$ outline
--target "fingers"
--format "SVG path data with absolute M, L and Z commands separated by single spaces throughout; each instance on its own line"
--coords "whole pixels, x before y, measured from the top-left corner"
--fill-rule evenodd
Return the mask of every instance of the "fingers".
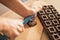
M 18 29 L 22 29 L 19 31 L 22 32 L 24 31 L 24 26 L 19 25 Z
M 34 6 L 32 9 L 34 13 L 36 13 L 42 8 Z
M 23 20 L 19 20 L 18 26 L 18 30 L 20 28 L 21 29 L 23 30 L 20 30 L 21 32 L 24 31 L 24 27 Z
M 13 35 L 18 36 L 20 35 L 20 33 L 17 29 L 13 29 Z
M 24 26 L 23 24 L 23 20 L 20 20 L 19 18 L 18 23 L 19 25 Z
M 2 22 L 1 24 L 3 25 L 0 26 L 3 26 L 3 33 L 9 37 L 9 40 L 14 40 L 18 35 L 19 37 L 20 33 L 24 31 L 24 29 L 23 20 L 17 19 L 7 19 L 5 20 L 4 18 L 4 24 L 2 20 Z
M 21 34 L 20 33 L 18 30 L 14 29 L 12 30 L 12 34 L 8 36 L 9 38 L 7 39 L 11 40 L 15 40 L 14 39 Z

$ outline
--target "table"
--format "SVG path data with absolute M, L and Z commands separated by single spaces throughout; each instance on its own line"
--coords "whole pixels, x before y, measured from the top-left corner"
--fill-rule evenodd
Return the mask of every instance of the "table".
M 21 33 L 19 37 L 16 38 L 16 40 L 40 40 L 42 34 L 43 28 L 37 17 L 36 16 L 37 24 L 37 25 L 33 27 L 29 27 L 28 25 L 25 25 L 25 31 Z M 8 11 L 2 15 L 0 16 L 5 17 L 16 19 L 14 18 L 18 19 L 22 18 L 22 17 L 18 15 L 10 10 L 11 11 Z
M 26 29 L 23 33 L 22 32 L 20 36 L 15 39 L 18 40 L 41 40 L 39 39 L 44 40 L 48 40 L 47 34 L 46 34 L 44 30 L 41 30 L 44 28 L 42 26 L 38 27 L 37 26 L 30 28 L 26 28 Z M 51 4 L 55 6 L 58 11 L 60 11 L 60 8 L 59 10 L 60 6 L 58 5 L 60 2 L 60 0 L 56 1 L 58 0 L 41 0 L 47 3 L 46 4 Z M 10 11 L 7 11 L 7 13 L 5 12 L 2 16 L 8 17 L 11 18 L 19 18 L 21 17 L 16 14 Z M 44 5 L 45 3 L 41 2 L 40 4 Z M 34 34 L 34 37 L 30 36 Z M 39 19 L 37 18 L 36 16 L 37 20 Z M 4 9 L 3 8 L 3 10 L 4 10 Z M 10 15 L 9 16 L 9 14 L 10 14 Z M 14 15 L 14 16 L 13 17 L 13 15 Z M 39 21 L 38 22 L 39 24 Z M 31 30 L 32 30 L 32 31 L 31 32 Z M 36 32 L 36 30 L 37 30 L 37 31 Z M 43 32 L 42 33 L 42 31 L 43 31 Z M 32 33 L 33 32 L 35 33 Z M 36 35 L 35 36 L 35 34 L 36 34 Z M 37 36 L 38 36 L 38 37 L 37 38 Z

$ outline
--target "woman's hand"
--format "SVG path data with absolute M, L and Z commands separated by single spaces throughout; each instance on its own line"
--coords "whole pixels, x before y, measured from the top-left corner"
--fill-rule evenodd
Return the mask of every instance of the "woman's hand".
M 9 40 L 14 40 L 16 36 L 17 38 L 18 34 L 19 36 L 22 31 L 23 33 L 24 28 L 23 23 L 23 21 L 19 19 L 14 19 L 4 18 L 0 18 L 0 32 L 1 32 L 8 36 L 9 38 Z

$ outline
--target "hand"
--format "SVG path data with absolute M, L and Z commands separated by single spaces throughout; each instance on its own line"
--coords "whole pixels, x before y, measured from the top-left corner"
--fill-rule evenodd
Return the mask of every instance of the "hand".
M 31 7 L 34 13 L 36 13 L 41 10 L 41 6 L 42 6 L 40 2 L 41 1 L 36 1 L 32 3 Z
M 20 33 L 24 30 L 23 21 L 19 19 L 14 19 L 4 18 L 0 18 L 0 32 L 1 32 L 8 36 L 9 38 L 9 40 L 14 40 L 19 34 L 20 36 Z

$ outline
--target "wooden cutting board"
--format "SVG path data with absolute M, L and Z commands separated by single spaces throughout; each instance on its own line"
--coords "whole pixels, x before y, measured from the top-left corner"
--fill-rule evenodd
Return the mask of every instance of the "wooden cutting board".
M 25 25 L 25 31 L 21 33 L 19 37 L 16 38 L 16 40 L 40 40 L 42 34 L 43 28 L 37 17 L 36 16 L 37 24 L 37 25 L 33 27 L 29 27 L 28 25 Z M 2 15 L 1 16 L 10 18 L 23 19 L 22 17 L 13 12 L 9 10 L 10 11 L 8 11 Z

